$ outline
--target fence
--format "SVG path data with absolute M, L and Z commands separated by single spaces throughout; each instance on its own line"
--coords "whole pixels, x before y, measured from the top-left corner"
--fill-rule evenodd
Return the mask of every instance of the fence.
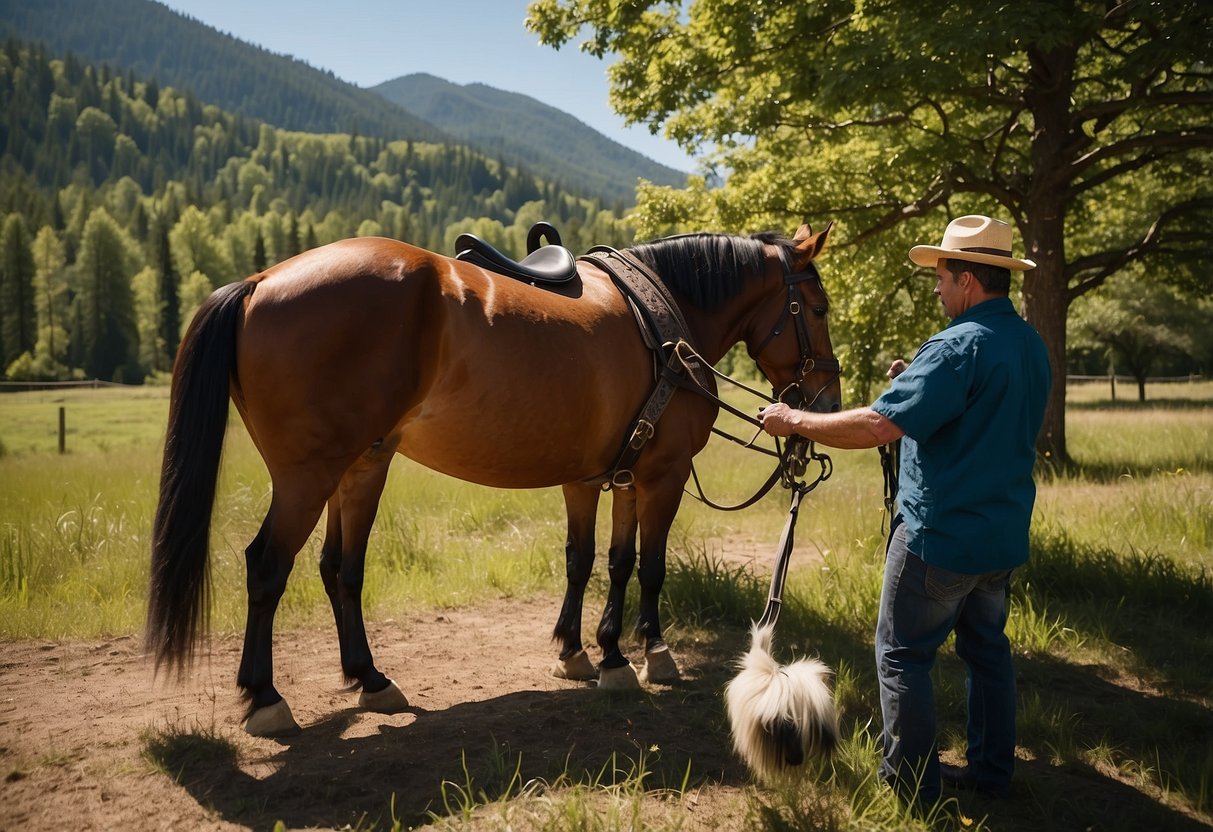
M 1083 383 L 1101 382 L 1106 383 L 1125 383 L 1136 384 L 1136 378 L 1130 375 L 1066 375 L 1067 384 L 1076 382 Z M 1167 383 L 1195 383 L 1204 381 L 1204 375 L 1198 373 L 1181 376 L 1161 377 L 1146 377 L 1146 384 Z
M 0 381 L 0 393 L 11 392 L 27 392 L 60 389 L 91 389 L 114 388 L 132 388 L 140 385 L 131 385 L 94 379 L 90 380 L 68 381 Z

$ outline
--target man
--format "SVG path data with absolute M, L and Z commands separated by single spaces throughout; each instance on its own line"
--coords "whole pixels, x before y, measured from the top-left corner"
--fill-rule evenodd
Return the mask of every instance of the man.
M 876 656 L 883 720 L 883 757 L 879 774 L 904 799 L 928 807 L 940 798 L 941 779 L 994 796 L 1006 795 L 1015 763 L 1015 685 L 1009 643 L 1004 633 L 1011 571 L 1028 560 L 1028 530 L 1036 491 L 1032 480 L 1035 446 L 1052 377 L 1041 337 L 1015 311 L 1008 297 L 1011 271 L 1035 268 L 1033 261 L 1013 258 L 1011 226 L 983 216 L 964 216 L 949 223 L 940 246 L 914 246 L 908 255 L 916 265 L 936 268 L 938 295 L 951 324 L 922 345 L 909 366 L 899 360 L 890 368 L 891 387 L 870 406 L 827 415 L 793 410 L 782 404 L 770 405 L 761 415 L 764 430 L 778 437 L 795 433 L 836 448 L 869 448 L 903 438 L 898 511 L 889 540 L 876 635 Z M 957 652 L 968 669 L 967 768 L 942 767 L 937 757 L 934 697 L 930 675 L 937 650 L 954 630 Z

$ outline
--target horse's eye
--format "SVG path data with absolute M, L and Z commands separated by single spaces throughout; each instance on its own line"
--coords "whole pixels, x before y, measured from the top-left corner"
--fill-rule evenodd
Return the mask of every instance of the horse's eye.
M 823 306 L 817 306 L 813 308 L 813 312 L 815 316 L 820 317 L 825 317 L 828 311 L 827 307 Z

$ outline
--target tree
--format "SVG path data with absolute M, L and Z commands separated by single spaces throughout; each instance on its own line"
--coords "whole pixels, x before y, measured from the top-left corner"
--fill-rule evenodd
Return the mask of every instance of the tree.
M 9 214 L 0 228 L 0 352 L 0 367 L 6 367 L 23 353 L 32 350 L 37 338 L 37 322 L 35 311 L 33 282 L 35 273 L 35 266 L 28 229 L 21 214 Z
M 193 271 L 181 283 L 179 294 L 179 305 L 181 312 L 180 335 L 183 337 L 189 326 L 195 313 L 201 305 L 214 290 L 214 286 L 206 275 L 199 271 Z
M 52 227 L 44 225 L 35 237 L 32 249 L 35 267 L 34 286 L 38 335 L 33 354 L 33 363 L 38 372 L 50 379 L 59 379 L 67 376 L 65 361 L 68 345 L 67 325 L 68 317 L 68 301 L 64 246 Z
M 1029 0 L 1013 4 L 985 0 L 945 6 L 894 0 L 799 2 L 670 2 L 666 0 L 538 0 L 529 6 L 528 26 L 547 44 L 559 47 L 589 28 L 583 49 L 600 57 L 613 53 L 611 102 L 629 121 L 661 126 L 685 147 L 716 146 L 705 165 L 730 171 L 723 188 L 642 189 L 637 216 L 642 234 L 666 224 L 713 220 L 733 227 L 772 224 L 792 227 L 801 217 L 835 219 L 858 272 L 848 277 L 843 326 L 848 364 L 874 378 L 891 331 L 918 334 L 910 315 L 930 301 L 929 290 L 909 279 L 908 244 L 937 241 L 949 217 L 986 211 L 1015 223 L 1028 256 L 1040 265 L 1023 278 L 1023 312 L 1045 340 L 1056 375 L 1038 448 L 1065 462 L 1064 375 L 1069 304 L 1129 265 L 1169 259 L 1190 263 L 1207 255 L 1213 238 L 1213 194 L 1208 183 L 1213 139 L 1209 105 L 1213 103 L 1213 6 L 1203 0 Z
M 95 182 L 99 183 L 105 179 L 109 172 L 114 155 L 117 130 L 116 124 L 111 116 L 98 108 L 89 106 L 82 110 L 76 121 L 75 128 L 75 140 L 77 144 L 76 161 L 84 163 Z
M 121 369 L 135 358 L 137 342 L 131 286 L 131 278 L 142 266 L 140 253 L 135 243 L 103 207 L 92 210 L 84 227 L 76 267 L 78 282 L 78 294 L 75 300 L 80 314 L 79 326 L 73 337 L 79 340 L 84 369 L 93 378 L 109 379 L 127 376 Z
M 1172 355 L 1184 355 L 1198 360 L 1203 347 L 1195 334 L 1213 329 L 1213 309 L 1207 301 L 1188 298 L 1165 286 L 1136 275 L 1117 275 L 1100 294 L 1085 298 L 1076 305 L 1075 324 L 1076 345 L 1101 347 L 1108 353 L 1113 369 L 1127 371 L 1137 381 L 1139 401 L 1146 401 L 1146 380 L 1160 360 Z
M 164 302 L 161 296 L 161 286 L 158 270 L 149 266 L 139 271 L 132 279 L 134 316 L 138 338 L 137 360 L 147 372 L 167 372 L 172 370 L 165 341 L 161 330 Z
M 182 213 L 180 218 L 169 233 L 169 239 L 173 265 L 178 275 L 188 275 L 196 271 L 202 272 L 216 286 L 225 284 L 235 279 L 234 268 L 228 256 L 219 243 L 205 214 L 194 205 L 190 205 Z

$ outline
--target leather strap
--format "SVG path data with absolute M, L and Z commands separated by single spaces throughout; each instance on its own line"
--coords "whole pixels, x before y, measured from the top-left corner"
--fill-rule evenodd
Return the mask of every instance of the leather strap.
M 631 487 L 634 483 L 633 467 L 648 440 L 655 434 L 656 424 L 672 398 L 684 381 L 684 373 L 695 373 L 700 386 L 706 383 L 706 376 L 698 359 L 688 360 L 679 354 L 677 346 L 689 340 L 689 330 L 674 299 L 660 279 L 637 258 L 606 246 L 599 246 L 590 250 L 581 260 L 594 263 L 609 275 L 631 306 L 646 343 L 654 353 L 655 387 L 631 425 L 622 449 L 610 471 L 592 481 L 601 481 L 603 490 Z

